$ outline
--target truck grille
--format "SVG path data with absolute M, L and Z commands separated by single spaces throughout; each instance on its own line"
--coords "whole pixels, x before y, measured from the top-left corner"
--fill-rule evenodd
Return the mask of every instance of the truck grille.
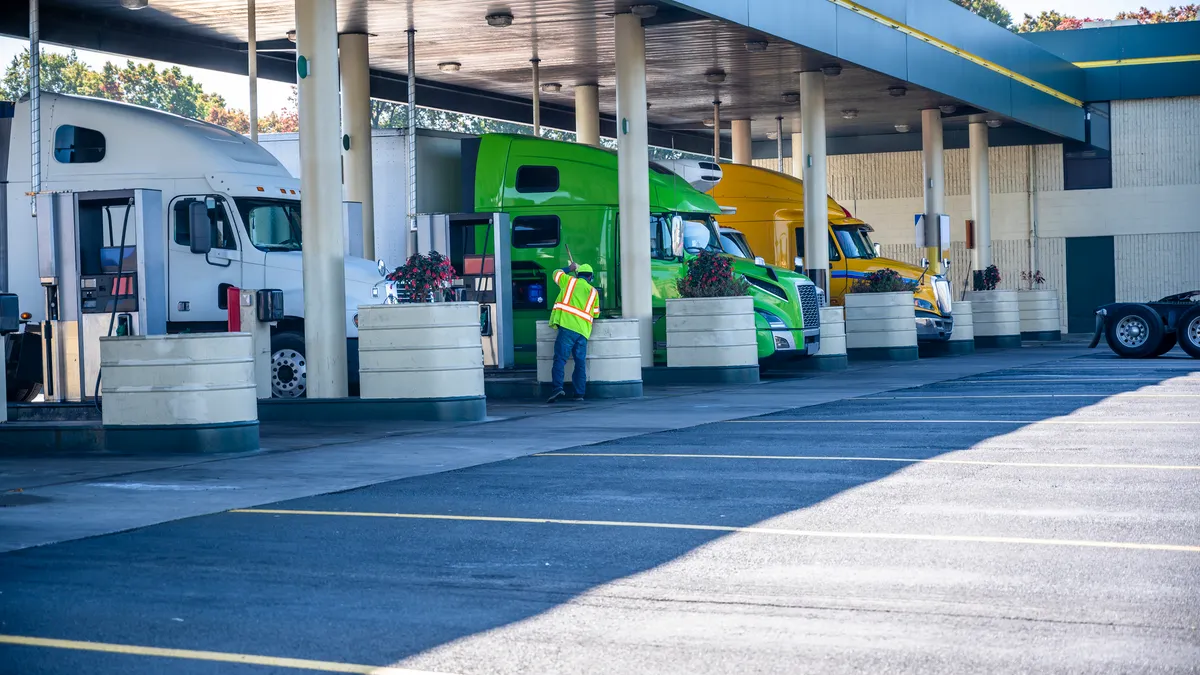
M 933 287 L 939 310 L 943 315 L 951 315 L 952 307 L 951 289 L 949 281 L 942 277 L 934 278 Z
M 815 329 L 820 327 L 820 307 L 817 294 L 816 286 L 810 283 L 804 284 L 797 283 L 797 290 L 801 305 L 803 324 L 805 330 Z

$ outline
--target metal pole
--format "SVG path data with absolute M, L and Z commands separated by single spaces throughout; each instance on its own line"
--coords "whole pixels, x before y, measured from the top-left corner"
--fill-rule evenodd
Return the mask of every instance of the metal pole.
M 720 129 L 721 125 L 720 114 L 720 100 L 716 98 L 713 102 L 714 109 L 713 126 L 713 141 L 714 147 L 713 158 L 713 162 L 719 164 L 720 162 Z
M 777 116 L 777 171 L 781 173 L 784 171 L 783 144 L 783 116 Z
M 534 57 L 529 61 L 532 65 L 533 87 L 532 103 L 533 113 L 533 135 L 541 137 L 540 111 L 540 69 L 539 71 L 540 58 Z
M 249 136 L 252 142 L 258 143 L 258 115 L 257 82 L 256 7 L 255 0 L 247 0 L 248 58 L 249 97 Z
M 417 156 L 416 93 L 415 28 L 410 28 L 406 31 L 407 37 L 407 99 L 408 111 L 407 138 L 408 160 L 408 195 L 407 199 L 409 232 L 415 232 L 416 228 L 417 200 L 417 173 L 416 168 Z M 419 253 L 417 249 L 408 254 Z
M 37 195 L 41 190 L 41 134 L 40 111 L 40 46 L 39 23 L 39 0 L 30 0 L 30 11 L 29 22 L 30 44 L 29 93 L 30 99 L 31 139 L 31 216 L 37 217 Z

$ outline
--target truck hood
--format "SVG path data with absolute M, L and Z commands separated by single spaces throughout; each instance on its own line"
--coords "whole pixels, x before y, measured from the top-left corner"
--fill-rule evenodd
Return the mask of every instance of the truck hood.
M 361 258 L 350 256 L 346 256 L 344 260 L 345 276 L 347 282 L 373 285 L 382 279 L 378 272 L 377 263 Z M 271 251 L 266 254 L 265 263 L 267 267 L 298 272 L 302 272 L 302 253 L 298 251 Z

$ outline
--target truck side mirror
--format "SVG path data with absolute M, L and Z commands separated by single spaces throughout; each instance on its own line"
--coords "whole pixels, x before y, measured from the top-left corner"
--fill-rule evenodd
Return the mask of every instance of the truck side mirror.
M 193 201 L 188 204 L 188 226 L 191 252 L 197 254 L 206 254 L 212 250 L 212 232 L 213 226 L 206 203 L 198 201 Z
M 673 215 L 670 220 L 671 226 L 671 235 L 672 255 L 678 258 L 682 258 L 684 254 L 684 226 L 682 217 L 678 215 Z
M 874 243 L 873 246 L 876 257 L 882 257 L 881 250 L 881 244 L 878 243 Z
M 803 273 L 804 269 L 804 261 L 803 257 L 798 256 L 794 258 L 794 271 L 799 273 Z

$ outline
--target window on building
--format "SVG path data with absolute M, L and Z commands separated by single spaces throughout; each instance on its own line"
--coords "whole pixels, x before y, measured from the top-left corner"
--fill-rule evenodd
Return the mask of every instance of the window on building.
M 92 129 L 70 125 L 64 125 L 57 128 L 54 140 L 54 156 L 57 162 L 66 164 L 99 162 L 104 159 L 106 152 L 106 143 L 104 135 L 100 132 Z
M 556 192 L 559 188 L 559 171 L 557 167 L 549 166 L 522 166 L 518 168 L 516 179 L 516 190 L 520 193 L 541 193 Z
M 1064 190 L 1093 189 L 1104 189 L 1112 187 L 1111 131 L 1109 117 L 1109 104 L 1104 102 L 1088 104 L 1085 125 L 1085 142 L 1067 141 L 1063 145 Z
M 559 242 L 561 225 L 559 217 L 552 215 L 539 215 L 537 216 L 520 216 L 514 219 L 512 225 L 512 244 L 514 248 L 555 248 Z

